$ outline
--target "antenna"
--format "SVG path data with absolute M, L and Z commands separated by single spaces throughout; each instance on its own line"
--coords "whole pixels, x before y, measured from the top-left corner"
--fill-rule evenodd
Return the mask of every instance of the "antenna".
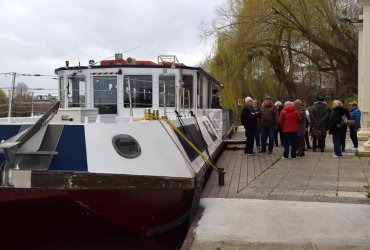
M 122 54 L 125 53 L 129 52 L 142 47 L 141 45 L 136 47 L 135 47 L 122 52 L 121 52 Z M 96 65 L 98 62 L 110 59 L 116 56 L 114 55 L 112 56 L 111 56 L 107 58 L 100 60 L 96 62 L 91 65 L 92 66 Z
M 138 48 L 142 47 L 143 46 L 138 46 L 133 48 L 132 48 L 128 50 L 122 52 L 122 53 L 126 53 L 130 51 L 132 51 Z

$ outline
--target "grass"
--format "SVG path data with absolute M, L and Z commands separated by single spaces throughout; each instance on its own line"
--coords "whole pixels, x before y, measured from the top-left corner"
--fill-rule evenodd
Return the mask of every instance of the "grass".
M 358 97 L 356 94 L 355 96 L 351 96 L 344 99 L 346 105 L 347 104 L 350 102 L 354 101 L 358 102 Z
M 348 107 L 348 103 L 354 101 L 358 102 L 358 96 L 356 95 L 354 96 L 350 96 L 345 98 L 344 101 L 344 107 Z M 330 109 L 331 109 L 333 100 L 327 100 L 325 101 Z

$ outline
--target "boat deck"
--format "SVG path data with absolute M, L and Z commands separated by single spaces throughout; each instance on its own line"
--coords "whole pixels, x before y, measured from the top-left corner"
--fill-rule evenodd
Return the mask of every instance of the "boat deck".
M 233 198 L 250 184 L 254 180 L 282 156 L 283 147 L 274 147 L 272 154 L 262 153 L 257 153 L 253 156 L 248 156 L 244 154 L 244 144 L 240 144 L 245 138 L 244 131 L 239 131 L 234 134 L 231 140 L 229 140 L 222 154 L 215 165 L 220 168 L 224 168 L 225 172 L 225 186 L 218 186 L 218 175 L 214 170 L 212 173 L 202 193 L 202 198 Z M 233 143 L 233 140 L 240 143 Z M 254 152 L 258 151 L 255 147 Z

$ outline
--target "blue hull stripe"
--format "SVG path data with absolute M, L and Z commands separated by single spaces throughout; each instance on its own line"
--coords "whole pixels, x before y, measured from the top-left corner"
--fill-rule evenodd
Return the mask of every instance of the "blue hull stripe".
M 83 125 L 65 125 L 64 127 L 56 150 L 59 154 L 53 157 L 53 159 L 49 167 L 49 170 L 68 171 L 88 171 L 87 160 L 86 148 L 85 137 L 85 131 Z
M 3 139 L 4 141 L 10 138 L 19 133 L 20 127 L 22 126 L 18 125 L 0 125 L 0 143 Z M 5 160 L 5 155 L 1 153 L 0 156 L 0 163 L 2 164 Z

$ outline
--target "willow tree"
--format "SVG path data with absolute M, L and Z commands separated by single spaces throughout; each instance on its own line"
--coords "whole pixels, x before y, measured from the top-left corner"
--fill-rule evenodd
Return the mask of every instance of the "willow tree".
M 6 117 L 8 114 L 8 98 L 5 92 L 1 89 L 0 90 L 0 117 Z
M 216 43 L 214 54 L 207 62 L 208 70 L 225 85 L 224 101 L 227 107 L 236 109 L 236 99 L 248 95 L 258 98 L 267 93 L 277 98 L 295 98 L 297 94 L 296 83 L 297 75 L 301 74 L 301 78 L 309 71 L 323 72 L 331 75 L 335 82 L 336 91 L 345 86 L 349 86 L 351 90 L 357 83 L 357 37 L 353 27 L 339 20 L 344 11 L 353 16 L 357 15 L 359 11 L 358 5 L 354 1 L 318 0 L 229 0 L 226 6 L 219 11 L 219 15 L 213 26 L 204 33 L 215 35 Z

